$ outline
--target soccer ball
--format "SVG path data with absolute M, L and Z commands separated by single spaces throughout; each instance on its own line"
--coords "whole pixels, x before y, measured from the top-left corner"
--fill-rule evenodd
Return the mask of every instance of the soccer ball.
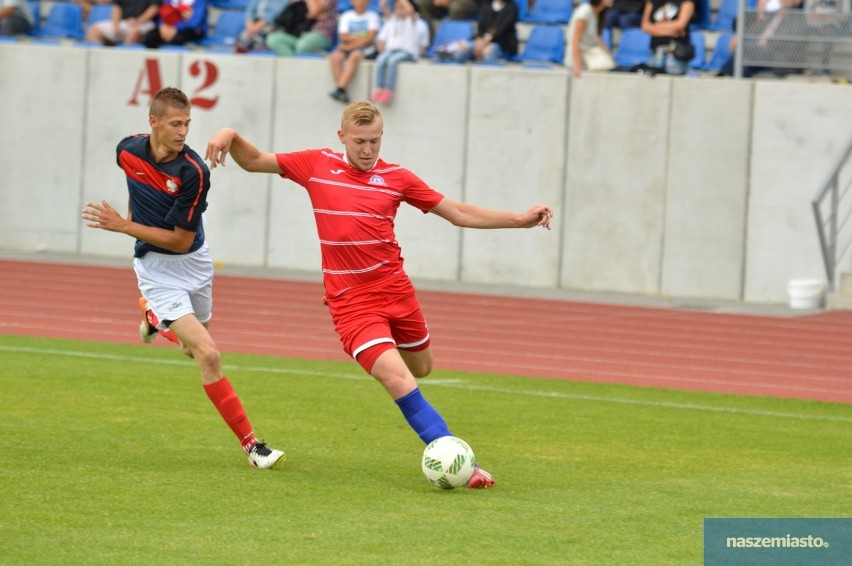
M 476 462 L 474 452 L 466 442 L 459 438 L 452 436 L 446 436 L 436 439 L 426 446 L 422 460 L 422 469 L 427 479 L 438 488 L 448 490 L 466 485 L 473 473 Z

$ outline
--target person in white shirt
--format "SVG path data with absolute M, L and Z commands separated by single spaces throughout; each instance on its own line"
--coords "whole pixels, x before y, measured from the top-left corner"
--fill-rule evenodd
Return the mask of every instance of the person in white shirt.
M 375 103 L 388 104 L 392 98 L 399 64 L 406 61 L 415 62 L 422 56 L 429 44 L 429 28 L 426 22 L 420 18 L 417 7 L 408 0 L 395 0 L 393 15 L 385 21 L 378 35 L 378 46 L 380 53 L 376 59 L 375 80 L 371 101 Z M 386 11 L 386 0 L 382 0 L 382 9 Z
M 375 42 L 380 26 L 380 18 L 378 13 L 368 9 L 369 0 L 351 0 L 352 9 L 346 11 L 340 16 L 337 29 L 338 37 L 338 45 L 329 57 L 331 69 L 336 88 L 329 96 L 345 104 L 350 101 L 346 88 L 353 78 L 361 61 L 367 59 L 375 58 L 377 52 Z

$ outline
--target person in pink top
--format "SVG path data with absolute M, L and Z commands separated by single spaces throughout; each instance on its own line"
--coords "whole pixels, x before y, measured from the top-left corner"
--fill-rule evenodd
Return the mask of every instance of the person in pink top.
M 375 105 L 363 99 L 345 107 L 337 137 L 345 150 L 341 153 L 324 148 L 284 153 L 263 152 L 230 128 L 221 129 L 210 138 L 205 156 L 212 169 L 224 164 L 228 155 L 245 171 L 277 174 L 304 187 L 310 196 L 321 247 L 325 300 L 345 351 L 385 388 L 411 427 L 426 444 L 439 437 L 452 435 L 445 421 L 421 393 L 415 378 L 428 376 L 433 364 L 430 335 L 412 284 L 404 270 L 401 250 L 394 233 L 394 221 L 399 205 L 403 202 L 442 218 L 457 226 L 483 229 L 549 227 L 554 213 L 550 206 L 536 205 L 522 213 L 500 212 L 448 199 L 404 167 L 383 161 L 379 156 L 383 132 L 383 117 Z M 487 488 L 495 484 L 491 475 L 477 467 L 469 482 L 469 488 Z

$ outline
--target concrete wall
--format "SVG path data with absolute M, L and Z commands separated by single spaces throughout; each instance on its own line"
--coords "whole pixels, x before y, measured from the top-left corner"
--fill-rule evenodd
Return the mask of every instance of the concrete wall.
M 401 66 L 395 102 L 385 109 L 384 159 L 407 166 L 448 197 L 504 210 L 524 210 L 535 203 L 549 203 L 558 211 L 554 231 L 462 230 L 405 206 L 399 211 L 397 230 L 410 275 L 424 279 L 761 302 L 786 302 L 788 279 L 824 276 L 809 201 L 852 132 L 852 106 L 848 86 L 780 81 L 767 82 L 587 74 L 575 81 L 563 70 L 438 65 L 426 61 Z M 342 107 L 327 96 L 332 85 L 326 60 L 0 43 L 0 67 L 11 80 L 0 81 L 0 249 L 130 257 L 128 237 L 85 228 L 78 214 L 85 201 L 106 199 L 124 211 L 127 187 L 115 162 L 115 145 L 123 135 L 148 131 L 146 105 L 158 86 L 177 85 L 194 100 L 189 145 L 203 155 L 208 137 L 220 127 L 234 127 L 263 150 L 289 151 L 309 147 L 341 148 L 336 136 Z M 214 258 L 232 264 L 318 271 L 319 251 L 309 202 L 302 188 L 272 175 L 248 174 L 233 164 L 214 170 L 206 222 Z M 367 63 L 349 90 L 353 98 L 369 94 L 372 65 Z

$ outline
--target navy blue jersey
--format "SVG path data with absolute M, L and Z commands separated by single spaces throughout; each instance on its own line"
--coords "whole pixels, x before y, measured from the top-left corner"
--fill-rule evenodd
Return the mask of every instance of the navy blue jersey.
M 200 156 L 186 145 L 175 160 L 159 163 L 154 161 L 149 148 L 150 134 L 140 134 L 124 138 L 117 146 L 117 162 L 126 175 L 130 201 L 130 210 L 133 221 L 144 225 L 172 230 L 176 227 L 195 232 L 195 237 L 189 253 L 201 248 L 205 238 L 201 216 L 207 206 L 206 200 L 210 185 L 208 168 Z M 141 257 L 150 251 L 173 255 L 177 254 L 137 239 L 133 256 Z

